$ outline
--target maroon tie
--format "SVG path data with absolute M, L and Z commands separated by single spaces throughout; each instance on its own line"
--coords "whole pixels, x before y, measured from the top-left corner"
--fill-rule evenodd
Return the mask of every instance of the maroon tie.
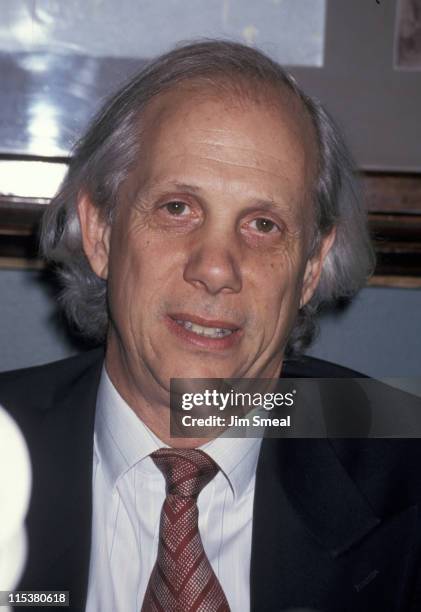
M 202 489 L 216 474 L 219 468 L 206 453 L 195 449 L 185 449 L 163 448 L 151 454 L 151 457 L 166 479 L 167 495 L 162 508 L 157 560 L 150 576 L 141 612 L 230 612 L 225 595 L 205 553 L 198 528 L 198 515 L 197 498 Z

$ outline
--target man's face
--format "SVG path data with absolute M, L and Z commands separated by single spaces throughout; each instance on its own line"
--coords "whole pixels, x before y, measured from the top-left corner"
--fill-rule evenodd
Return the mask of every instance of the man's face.
M 121 362 L 137 385 L 168 389 L 170 377 L 269 377 L 278 375 L 286 342 L 301 304 L 308 301 L 317 283 L 321 256 L 308 261 L 313 223 L 311 196 L 315 178 L 316 158 L 313 129 L 299 102 L 287 91 L 281 110 L 267 103 L 224 101 L 182 89 L 164 95 L 150 105 L 143 120 L 142 158 L 122 189 L 119 206 L 109 241 L 109 257 L 102 263 L 101 274 L 108 275 L 111 324 L 108 341 L 109 363 Z

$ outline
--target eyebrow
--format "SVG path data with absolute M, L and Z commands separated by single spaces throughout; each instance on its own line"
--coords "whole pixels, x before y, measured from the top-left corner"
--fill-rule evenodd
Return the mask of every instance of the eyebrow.
M 157 181 L 147 181 L 141 189 L 139 189 L 138 194 L 142 191 L 149 193 L 155 190 L 162 192 L 175 190 L 184 192 L 201 197 L 206 201 L 206 197 L 203 189 L 197 185 L 176 181 L 170 181 L 162 184 Z M 275 209 L 284 212 L 292 213 L 292 208 L 290 205 L 281 203 L 270 198 L 267 199 L 258 197 L 254 199 L 255 203 L 250 209 L 260 209 L 271 210 Z
M 198 195 L 203 194 L 203 190 L 198 186 L 185 183 L 182 183 L 178 181 L 170 181 L 166 183 L 162 184 L 157 181 L 147 181 L 141 189 L 148 192 L 156 190 L 162 191 L 171 190 L 177 190 L 184 191 Z

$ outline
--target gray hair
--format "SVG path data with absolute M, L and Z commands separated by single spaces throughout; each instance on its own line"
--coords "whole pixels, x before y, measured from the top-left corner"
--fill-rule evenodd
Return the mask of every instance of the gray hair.
M 142 146 L 139 122 L 148 103 L 158 95 L 188 81 L 210 86 L 227 86 L 234 91 L 242 86 L 252 93 L 265 90 L 269 93 L 288 89 L 300 99 L 314 126 L 319 150 L 318 176 L 314 191 L 314 200 L 316 224 L 314 235 L 313 253 L 317 251 L 323 237 L 336 227 L 336 239 L 325 260 L 319 284 L 310 302 L 301 308 L 288 342 L 287 353 L 297 353 L 310 343 L 316 332 L 315 315 L 322 304 L 355 294 L 363 285 L 374 268 L 374 257 L 368 233 L 366 214 L 355 185 L 354 167 L 348 151 L 336 126 L 319 102 L 306 95 L 291 76 L 277 63 L 259 51 L 235 42 L 214 40 L 189 43 L 178 47 L 150 63 L 107 102 L 92 122 L 86 133 L 75 146 L 67 175 L 59 191 L 44 215 L 41 236 L 41 250 L 47 260 L 57 265 L 64 288 L 60 299 L 69 319 L 82 335 L 96 341 L 104 341 L 108 325 L 107 284 L 92 271 L 83 250 L 76 201 L 81 191 L 86 192 L 108 222 L 112 223 L 114 210 L 117 204 L 119 190 L 139 156 Z

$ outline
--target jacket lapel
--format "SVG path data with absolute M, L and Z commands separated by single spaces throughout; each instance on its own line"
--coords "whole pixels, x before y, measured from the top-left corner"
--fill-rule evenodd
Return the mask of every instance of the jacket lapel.
M 405 594 L 406 574 L 416 527 L 419 518 L 416 506 L 409 507 L 382 521 L 374 513 L 371 507 L 343 467 L 330 441 L 326 439 L 264 439 L 257 469 L 253 524 L 250 589 L 251 593 L 251 610 L 261 612 L 295 608 L 321 609 L 327 612 L 340 610 L 385 611 L 400 610 Z
M 33 495 L 28 516 L 29 556 L 27 565 L 28 569 L 22 578 L 21 587 L 50 590 L 70 590 L 71 610 L 84 610 L 88 580 L 91 537 L 93 440 L 96 396 L 102 364 L 102 353 L 100 358 L 65 385 L 58 385 L 49 405 L 45 409 L 36 437 L 36 444 L 32 448 L 33 482 Z M 45 533 L 50 534 L 46 540 Z

